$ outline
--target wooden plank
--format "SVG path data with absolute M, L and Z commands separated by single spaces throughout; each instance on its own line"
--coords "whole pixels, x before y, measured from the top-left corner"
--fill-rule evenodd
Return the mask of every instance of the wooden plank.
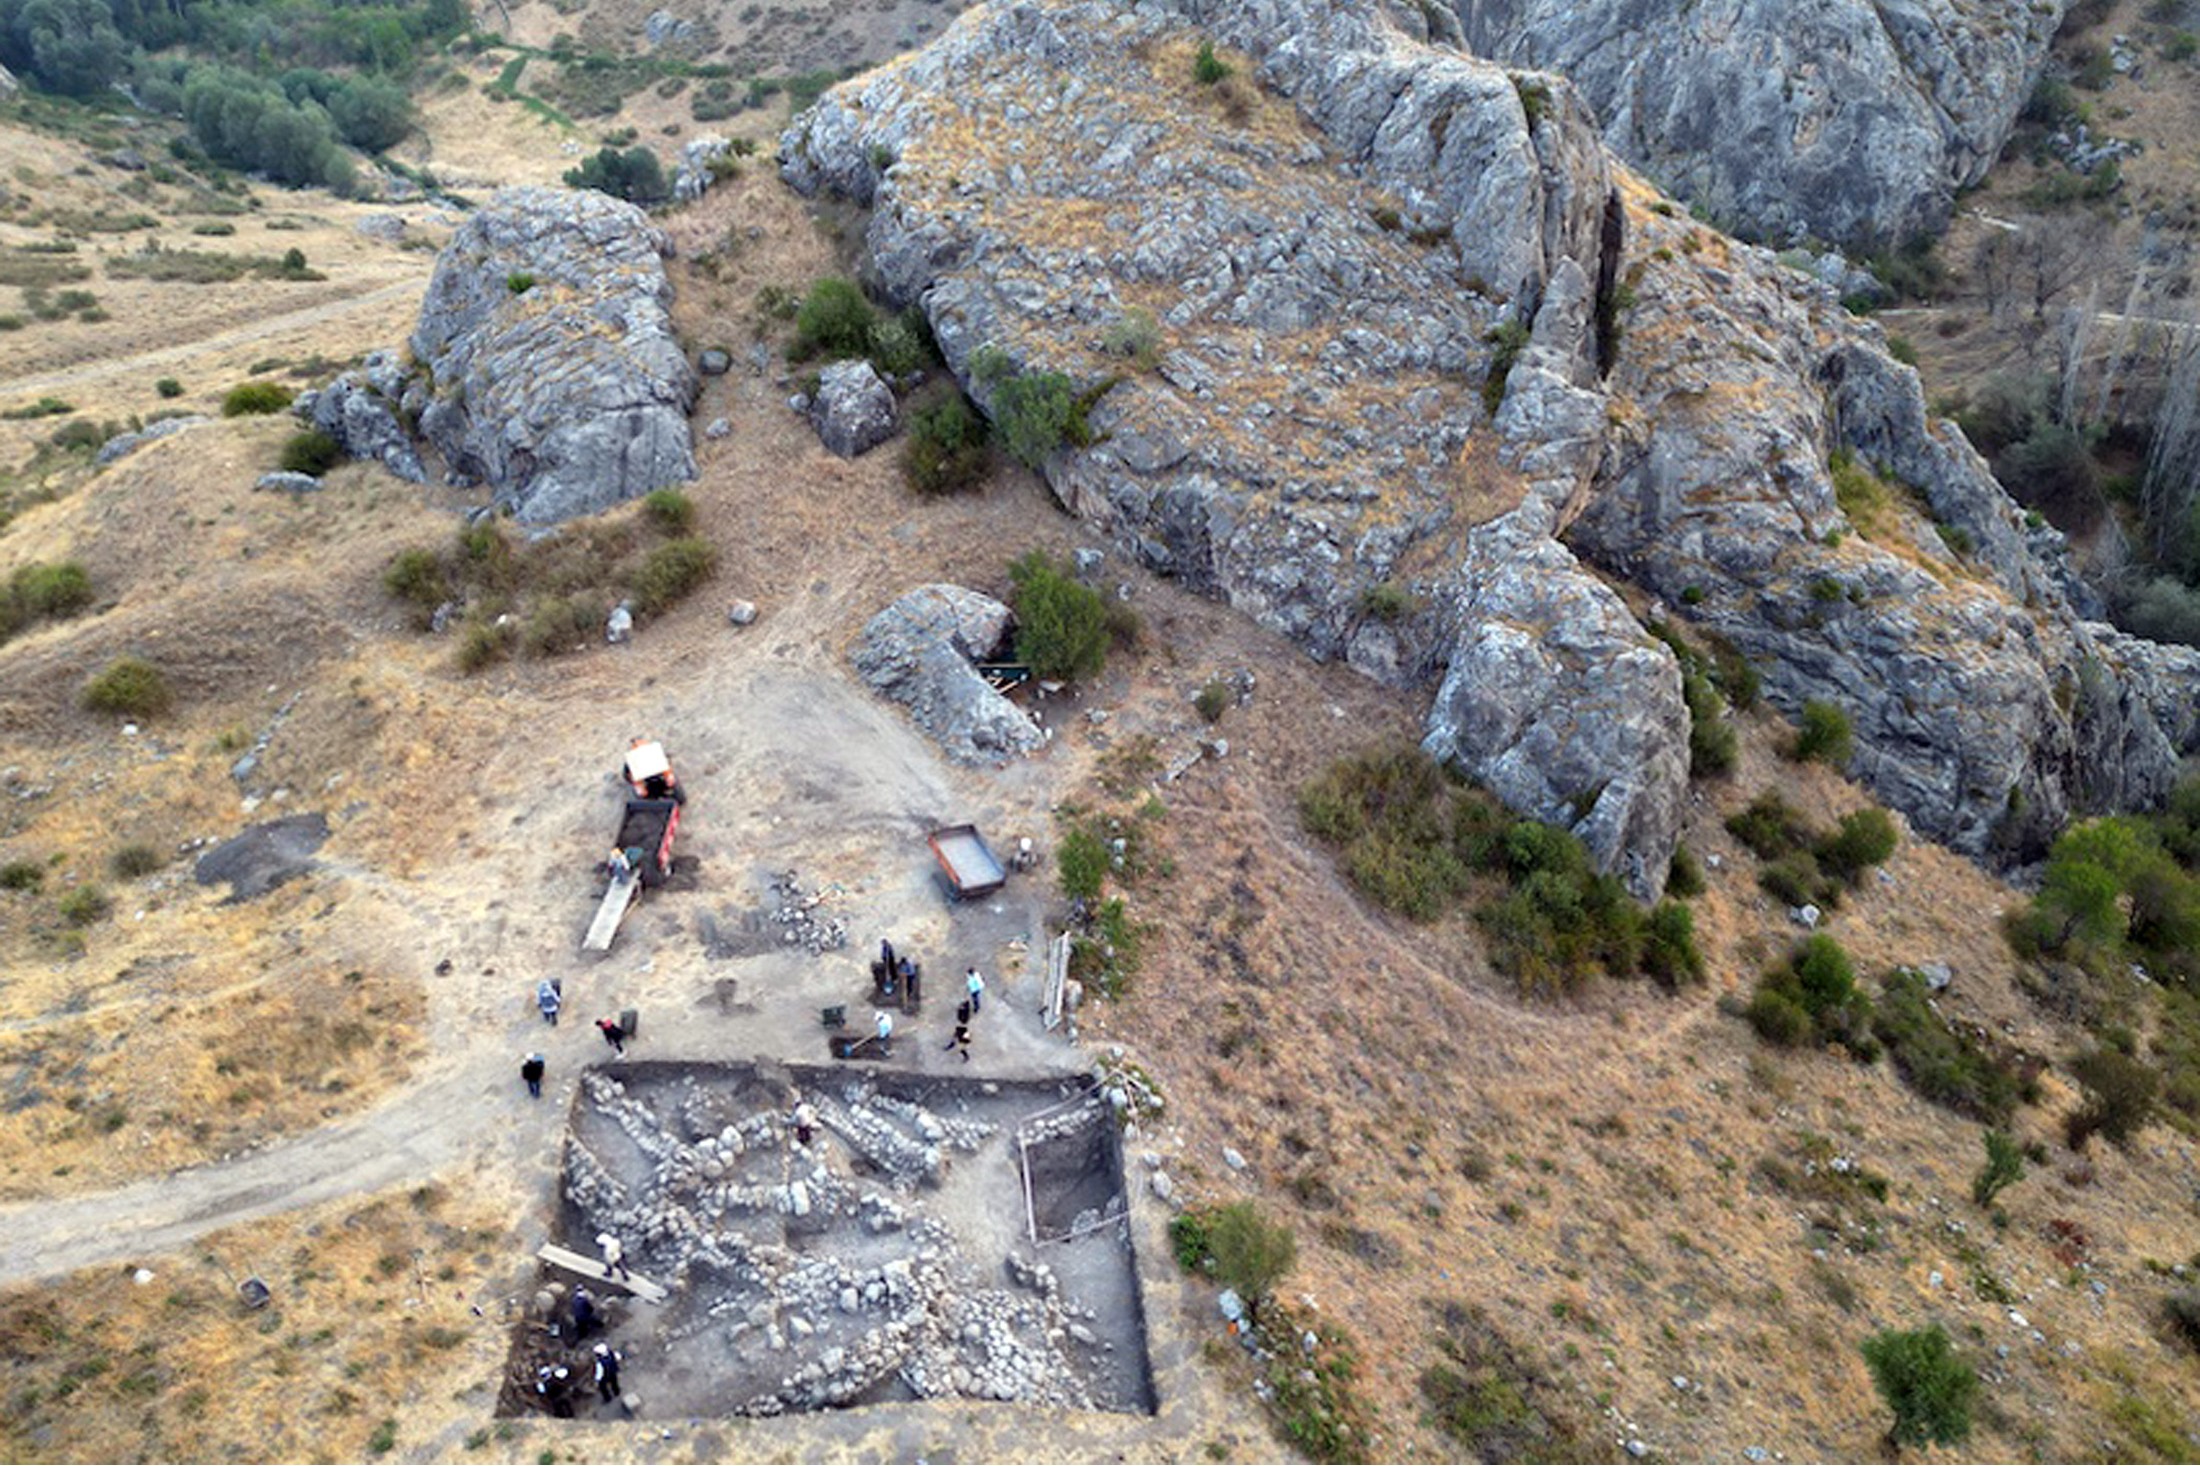
M 589 927 L 582 945 L 584 952 L 608 952 L 619 927 L 638 894 L 639 886 L 639 873 L 630 871 L 616 878 L 607 889 L 598 910 Z
M 615 1288 L 622 1288 L 649 1303 L 662 1304 L 668 1296 L 666 1288 L 638 1275 L 614 1277 L 609 1274 L 600 1260 L 553 1244 L 543 1244 L 538 1253 L 539 1260 Z
M 1052 939 L 1048 945 L 1047 968 L 1043 991 L 1042 1014 L 1045 1028 L 1050 1032 L 1063 1022 L 1066 994 L 1067 969 L 1073 938 L 1065 932 Z

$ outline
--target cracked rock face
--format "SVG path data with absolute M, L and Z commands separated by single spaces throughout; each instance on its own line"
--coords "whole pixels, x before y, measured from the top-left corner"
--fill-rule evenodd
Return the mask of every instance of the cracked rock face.
M 1438 685 L 1425 743 L 1527 814 L 1571 828 L 1641 896 L 1660 889 L 1686 790 L 1688 720 L 1675 663 L 1628 607 L 1654 597 L 1678 608 L 1686 635 L 1724 637 L 1759 663 L 1777 708 L 1827 697 L 1851 711 L 1861 749 L 1853 770 L 1924 832 L 1977 855 L 2023 860 L 2069 813 L 2156 798 L 2192 740 L 2189 669 L 2149 643 L 2103 643 L 2053 536 L 2035 534 L 1952 427 L 1929 422 L 1916 380 L 1822 283 L 1701 228 L 1612 165 L 1588 111 L 1559 77 L 1514 72 L 1408 39 L 1372 10 L 1318 0 L 1150 0 L 1130 11 L 1094 0 L 1024 0 L 973 11 L 931 46 L 836 89 L 783 136 L 781 168 L 799 189 L 839 193 L 871 207 L 867 243 L 887 293 L 925 309 L 950 367 L 989 412 L 999 362 L 1093 387 L 1087 445 L 1059 448 L 1042 470 L 1058 499 L 1148 564 L 1363 672 L 1399 686 Z M 1884 508 L 1853 523 L 1833 490 L 1834 462 L 1854 458 L 1892 484 Z M 1211 88 L 1190 79 L 1199 41 L 1214 39 L 1235 75 Z
M 427 375 L 419 429 L 443 454 L 455 480 L 485 483 L 522 523 L 545 524 L 596 512 L 696 475 L 687 417 L 700 385 L 676 339 L 668 313 L 671 291 L 661 260 L 670 244 L 637 208 L 595 191 L 530 187 L 503 190 L 468 218 L 439 256 L 410 346 Z
M 1043 736 L 1030 717 L 990 686 L 973 665 L 993 655 L 1006 638 L 1010 616 L 1006 605 L 958 585 L 936 584 L 913 589 L 877 614 L 867 625 L 852 656 L 857 670 L 874 689 L 909 707 L 913 720 L 960 762 L 987 765 L 1032 752 L 1043 744 Z
M 1613 151 L 1723 224 L 1769 242 L 1817 238 L 1863 248 L 1895 243 L 1944 224 L 1957 190 L 1979 179 L 1996 158 L 2036 80 L 2066 5 L 2060 0 L 2034 5 L 2002 0 L 1818 0 L 1695 0 L 1441 0 L 1436 35 L 1508 64 L 1544 68 L 1567 75 L 1594 107 Z

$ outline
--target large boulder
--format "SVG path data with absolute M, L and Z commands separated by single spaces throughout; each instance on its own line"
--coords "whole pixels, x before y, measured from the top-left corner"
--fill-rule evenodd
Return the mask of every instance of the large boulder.
M 532 187 L 503 190 L 468 218 L 440 255 L 410 345 L 431 386 L 418 423 L 459 480 L 484 483 L 522 523 L 544 524 L 596 512 L 696 474 L 687 417 L 700 386 L 674 334 L 668 311 L 672 292 L 662 264 L 670 242 L 637 208 L 596 191 Z
M 1915 377 L 1824 283 L 1699 227 L 1612 164 L 1587 109 L 1560 77 L 1517 73 L 1407 39 L 1372 9 L 1331 0 L 1019 0 L 973 12 L 926 50 L 834 90 L 782 137 L 781 169 L 798 188 L 838 192 L 869 207 L 867 244 L 886 294 L 925 310 L 949 366 L 990 414 L 1002 382 L 1026 371 L 1063 372 L 1085 395 L 1085 422 L 1042 465 L 1054 494 L 1147 563 L 1372 677 L 1436 690 L 1425 742 L 1525 812 L 1569 826 L 1641 895 L 1661 886 L 1686 793 L 1688 722 L 1677 665 L 1629 607 L 1661 600 L 1685 637 L 1725 639 L 1760 664 L 1774 706 L 1838 700 L 1856 720 L 1859 776 L 1926 833 L 1981 856 L 2022 860 L 2070 813 L 2155 799 L 2193 741 L 2193 668 L 2147 644 L 2112 645 L 2092 628 L 2054 536 L 2033 531 L 1955 431 L 1928 418 Z M 1191 55 L 1208 38 L 1240 74 L 1217 88 L 1187 89 Z M 1833 485 L 1881 469 L 1884 492 L 1852 521 Z M 1156 337 L 1135 355 L 1110 343 Z
M 872 618 L 859 639 L 852 658 L 856 669 L 874 689 L 908 707 L 915 722 L 959 762 L 988 765 L 1037 750 L 1044 736 L 1030 717 L 994 689 L 977 672 L 975 663 L 993 655 L 1006 639 L 1010 617 L 1007 606 L 978 592 L 945 583 L 912 589 Z
M 899 424 L 894 394 L 867 360 L 833 362 L 821 371 L 818 389 L 808 411 L 823 446 L 841 458 L 853 459 L 891 437 Z
M 1727 226 L 1778 243 L 1810 237 L 1867 247 L 1884 246 L 1942 226 L 1958 190 L 1979 180 L 1995 160 L 2038 76 L 2065 8 L 2064 0 L 2018 5 L 2005 0 L 1824 0 L 1806 5 L 1778 0 L 1437 0 L 1435 30 L 1485 57 L 1566 74 L 1595 107 L 1614 151 Z

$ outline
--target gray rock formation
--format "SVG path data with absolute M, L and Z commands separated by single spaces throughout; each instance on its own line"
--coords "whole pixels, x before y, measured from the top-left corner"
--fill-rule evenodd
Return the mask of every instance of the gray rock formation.
M 1815 5 L 1759 0 L 1436 0 L 1455 14 L 1463 44 L 1480 56 L 1566 74 L 1595 108 L 1612 149 L 1725 226 L 1776 242 L 1809 236 L 1850 244 L 1894 243 L 1945 222 L 1956 190 L 1979 179 L 1995 159 L 2033 85 L 2066 6 L 2063 0 L 2028 5 L 1996 0 L 1831 0 Z
M 833 362 L 821 371 L 819 387 L 807 411 L 823 445 L 839 457 L 853 459 L 890 438 L 899 426 L 894 394 L 867 360 Z
M 1292 636 L 1309 650 L 1400 685 L 1438 684 L 1426 742 L 1524 811 L 1571 827 L 1641 895 L 1661 886 L 1685 791 L 1688 724 L 1675 665 L 1607 581 L 1631 581 L 1757 661 L 1776 707 L 1835 699 L 1858 727 L 1856 774 L 1925 833 L 1970 853 L 2021 860 L 2071 812 L 2154 799 L 2194 739 L 2190 660 L 2098 631 L 2052 536 L 2033 532 L 1957 433 L 1928 419 L 1916 380 L 1820 281 L 1709 232 L 1612 170 L 1586 110 L 1560 78 L 1520 74 L 1409 41 L 1369 12 L 1317 0 L 1151 0 L 1130 11 L 1092 0 L 1023 0 L 976 12 L 916 57 L 837 88 L 782 138 L 782 170 L 799 188 L 840 192 L 870 207 L 867 242 L 887 294 L 925 309 L 950 367 L 989 412 L 1000 374 L 979 355 L 1111 387 L 1087 411 L 1088 443 L 1054 452 L 1043 472 L 1059 499 L 1146 562 Z M 1174 65 L 1204 36 L 1252 52 L 1232 81 L 1185 103 Z M 1110 328 L 1136 306 L 1159 322 L 1156 367 L 1140 371 L 1105 349 Z M 1885 493 L 1851 519 L 1834 490 L 1834 464 L 1883 469 Z
M 210 421 L 205 415 L 194 414 L 165 419 L 151 424 L 141 430 L 117 435 L 104 442 L 95 456 L 95 465 L 104 467 L 138 450 L 146 445 Z
M 723 135 L 706 135 L 688 141 L 682 145 L 676 163 L 672 189 L 674 200 L 681 202 L 691 202 L 701 197 L 718 179 L 719 160 L 726 157 L 731 149 L 731 142 Z
M 255 490 L 289 492 L 293 495 L 319 491 L 323 486 L 323 482 L 318 476 L 292 471 L 275 471 L 261 474 L 255 482 Z
M 393 352 L 371 352 L 358 369 L 341 374 L 325 388 L 302 394 L 294 406 L 294 412 L 335 441 L 348 457 L 378 461 L 396 477 L 414 483 L 426 482 L 426 472 L 414 441 L 403 420 L 401 404 L 410 382 L 405 368 Z
M 522 523 L 544 524 L 594 512 L 695 475 L 688 420 L 699 384 L 672 330 L 662 256 L 670 244 L 637 208 L 593 191 L 519 187 L 501 192 L 468 218 L 439 257 L 410 346 L 433 386 L 418 423 L 458 479 L 486 483 Z
M 854 666 L 872 687 L 908 707 L 914 720 L 960 762 L 995 763 L 1037 750 L 1044 737 L 1029 717 L 984 681 L 972 664 L 993 654 L 1006 638 L 1010 612 L 999 601 L 959 586 L 934 584 L 911 591 L 877 614 L 866 627 L 853 654 Z

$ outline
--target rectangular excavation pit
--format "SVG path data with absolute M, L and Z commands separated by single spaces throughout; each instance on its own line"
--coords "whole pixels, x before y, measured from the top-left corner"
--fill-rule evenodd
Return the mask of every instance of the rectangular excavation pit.
M 584 1074 L 564 1145 L 556 1241 L 592 1257 L 598 1232 L 617 1234 L 634 1271 L 671 1291 L 661 1307 L 625 1300 L 614 1286 L 586 1283 L 606 1305 L 607 1326 L 588 1339 L 573 1339 L 567 1300 L 579 1277 L 546 1266 L 533 1305 L 516 1330 L 498 1413 L 556 1413 L 539 1371 L 567 1367 L 571 1411 L 584 1418 L 624 1414 L 590 1387 L 589 1349 L 606 1337 L 625 1357 L 621 1383 L 643 1419 L 773 1415 L 927 1399 L 980 1399 L 1148 1414 L 1155 1408 L 1139 1282 L 1128 1230 L 1119 1130 L 1090 1080 L 996 1081 L 796 1065 L 630 1062 Z M 816 1117 L 811 1146 L 798 1145 L 791 1116 L 805 1102 Z

